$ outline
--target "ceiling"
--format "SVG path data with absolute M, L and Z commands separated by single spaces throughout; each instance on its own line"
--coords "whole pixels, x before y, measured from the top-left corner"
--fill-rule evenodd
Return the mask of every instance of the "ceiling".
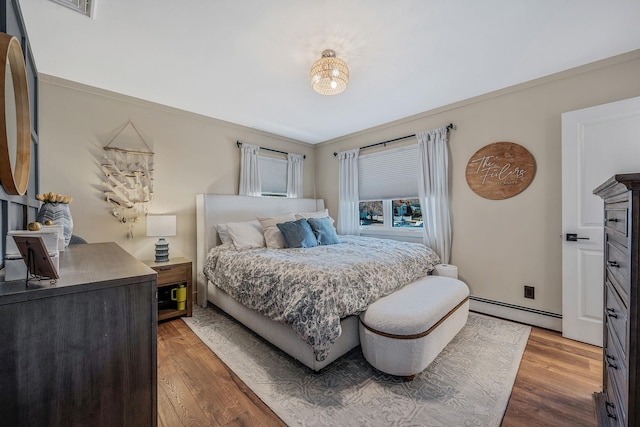
M 188 0 L 97 0 L 93 19 L 47 0 L 19 0 L 39 72 L 310 143 L 318 143 L 526 81 L 640 48 L 640 0 L 483 0 L 312 0 Z M 348 63 L 351 78 L 347 91 L 335 96 L 321 96 L 312 91 L 309 79 L 310 66 L 329 47 Z

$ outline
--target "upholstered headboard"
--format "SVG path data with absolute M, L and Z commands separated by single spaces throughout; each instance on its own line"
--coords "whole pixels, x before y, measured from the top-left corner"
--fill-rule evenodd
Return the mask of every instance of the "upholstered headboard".
M 207 281 L 203 273 L 204 261 L 210 248 L 216 246 L 219 242 L 215 228 L 218 223 L 237 222 L 254 220 L 258 216 L 265 217 L 288 213 L 319 211 L 325 208 L 324 199 L 265 197 L 256 197 L 232 195 L 198 194 L 196 198 L 197 222 L 197 252 L 196 269 L 198 300 L 198 304 L 205 306 L 207 302 Z

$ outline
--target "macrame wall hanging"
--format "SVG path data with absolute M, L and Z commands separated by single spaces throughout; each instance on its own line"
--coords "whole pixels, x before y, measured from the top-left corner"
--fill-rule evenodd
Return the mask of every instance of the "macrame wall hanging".
M 103 192 L 106 201 L 111 204 L 111 213 L 120 222 L 128 226 L 127 238 L 133 238 L 133 227 L 148 211 L 148 206 L 153 200 L 153 153 L 145 140 L 134 124 L 129 120 L 103 148 L 105 152 L 101 166 L 104 175 Z M 124 148 L 116 144 L 129 144 Z M 134 148 L 135 144 L 141 147 L 138 149 Z M 114 144 L 118 139 L 119 143 Z

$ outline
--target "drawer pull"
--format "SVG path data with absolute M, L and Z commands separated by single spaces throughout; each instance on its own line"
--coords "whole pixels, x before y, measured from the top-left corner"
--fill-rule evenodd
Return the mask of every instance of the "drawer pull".
M 607 261 L 608 266 L 613 267 L 620 267 L 617 261 Z
M 160 271 L 168 271 L 172 269 L 172 267 L 168 266 L 170 267 L 158 267 L 157 270 Z
M 617 416 L 609 410 L 610 408 L 614 410 L 615 410 L 615 405 L 612 403 L 608 401 L 605 402 L 606 413 L 607 411 L 607 416 L 612 419 L 617 420 Z
M 618 317 L 616 313 L 615 314 L 615 309 L 611 308 L 606 308 L 607 316 L 609 317 L 616 318 Z
M 619 222 L 619 219 L 615 218 L 609 218 L 608 221 L 611 222 Z
M 615 361 L 615 356 L 614 356 L 607 354 L 606 355 L 607 363 L 608 367 L 612 368 L 617 370 L 618 369 L 617 365 L 612 361 Z

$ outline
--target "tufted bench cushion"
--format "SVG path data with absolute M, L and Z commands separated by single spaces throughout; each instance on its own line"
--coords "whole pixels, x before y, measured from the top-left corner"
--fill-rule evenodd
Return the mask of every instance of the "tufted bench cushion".
M 427 276 L 409 284 L 389 295 L 371 304 L 360 316 L 360 338 L 363 354 L 369 363 L 382 372 L 411 379 L 426 368 L 467 322 L 469 303 L 468 304 L 469 289 L 465 283 L 457 279 L 439 276 Z

